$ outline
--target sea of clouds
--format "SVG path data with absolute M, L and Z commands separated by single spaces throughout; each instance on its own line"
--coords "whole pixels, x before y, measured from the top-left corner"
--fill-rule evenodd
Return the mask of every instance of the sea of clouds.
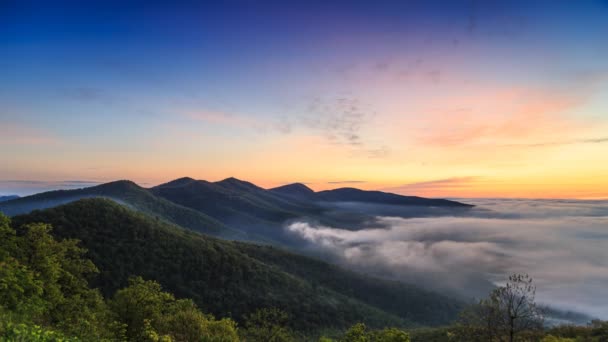
M 461 201 L 477 205 L 473 210 L 451 214 L 442 212 L 440 217 L 431 217 L 427 211 L 420 217 L 412 217 L 411 208 L 403 215 L 399 215 L 397 208 L 387 208 L 395 216 L 377 216 L 372 224 L 365 229 L 353 230 L 325 226 L 303 221 L 292 222 L 285 227 L 288 232 L 302 240 L 311 248 L 350 268 L 382 276 L 395 278 L 439 289 L 447 289 L 466 295 L 480 295 L 487 292 L 492 284 L 501 284 L 510 273 L 526 273 L 532 276 L 537 286 L 537 301 L 560 309 L 577 311 L 608 320 L 608 201 L 485 199 L 461 199 Z

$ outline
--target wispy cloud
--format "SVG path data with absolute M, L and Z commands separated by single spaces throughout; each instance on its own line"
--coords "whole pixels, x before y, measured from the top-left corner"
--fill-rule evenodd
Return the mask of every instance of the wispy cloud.
M 103 183 L 102 181 L 88 180 L 59 180 L 55 181 L 39 180 L 0 180 L 0 194 L 7 194 L 30 195 L 36 193 L 53 190 L 72 189 L 94 186 Z
M 471 176 L 467 177 L 457 177 L 425 181 L 410 183 L 395 187 L 382 189 L 386 191 L 407 194 L 434 193 L 439 193 L 443 192 L 446 193 L 453 190 L 463 190 L 470 187 L 481 178 L 478 177 Z
M 354 180 L 344 180 L 342 181 L 328 181 L 327 184 L 354 184 L 365 183 L 368 181 Z
M 565 145 L 582 144 L 597 144 L 608 143 L 608 137 L 601 138 L 597 138 L 577 139 L 557 141 L 549 141 L 536 143 L 524 144 L 509 144 L 505 146 L 509 146 L 518 147 L 518 146 L 525 147 L 534 147 L 557 146 Z
M 376 113 L 356 98 L 350 97 L 329 98 L 315 97 L 308 103 L 305 114 L 298 119 L 303 125 L 322 134 L 332 141 L 352 146 L 358 147 L 364 144 L 364 139 L 361 135 L 362 128 Z

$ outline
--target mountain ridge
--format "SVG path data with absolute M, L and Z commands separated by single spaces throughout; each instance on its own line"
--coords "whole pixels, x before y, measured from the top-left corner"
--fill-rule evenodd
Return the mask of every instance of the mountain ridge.
M 463 306 L 461 302 L 436 293 L 409 285 L 366 276 L 317 260 L 291 253 L 274 247 L 222 240 L 185 230 L 162 221 L 156 221 L 145 214 L 136 212 L 107 199 L 82 199 L 71 203 L 14 217 L 13 222 L 18 226 L 32 222 L 43 222 L 53 225 L 52 233 L 58 237 L 79 239 L 88 251 L 87 256 L 98 266 L 100 273 L 94 284 L 107 295 L 124 286 L 129 276 L 136 275 L 157 281 L 180 297 L 191 298 L 205 310 L 219 316 L 232 316 L 239 319 L 261 307 L 277 307 L 289 313 L 296 324 L 295 328 L 302 331 L 324 328 L 343 328 L 361 320 L 374 327 L 392 326 L 439 325 L 449 323 Z

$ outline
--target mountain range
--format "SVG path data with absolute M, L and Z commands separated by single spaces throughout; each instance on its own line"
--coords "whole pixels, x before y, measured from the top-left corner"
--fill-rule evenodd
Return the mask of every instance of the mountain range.
M 107 296 L 126 285 L 129 277 L 135 275 L 157 281 L 180 297 L 191 298 L 203 309 L 220 317 L 234 317 L 237 321 L 259 308 L 276 307 L 286 311 L 292 317 L 291 326 L 298 331 L 307 332 L 323 329 L 342 329 L 360 321 L 373 327 L 442 325 L 451 322 L 463 306 L 463 300 L 397 281 L 377 278 L 350 271 L 307 255 L 298 255 L 297 242 L 282 228 L 286 223 L 298 219 L 357 229 L 373 222 L 377 208 L 413 208 L 417 211 L 469 210 L 472 206 L 454 201 L 405 196 L 382 192 L 346 188 L 316 192 L 299 182 L 267 190 L 248 182 L 233 178 L 212 182 L 184 177 L 150 188 L 143 188 L 130 181 L 121 180 L 81 189 L 51 191 L 0 202 L 0 211 L 10 216 L 17 226 L 30 222 L 43 222 L 53 225 L 53 234 L 60 239 L 78 239 L 88 251 L 87 255 L 100 270 L 99 276 L 92 280 L 92 285 L 99 288 Z
M 226 239 L 294 244 L 293 237 L 289 236 L 282 228 L 286 221 L 298 219 L 313 221 L 332 226 L 356 229 L 373 223 L 376 215 L 381 215 L 386 208 L 401 210 L 429 211 L 441 213 L 446 210 L 466 211 L 473 206 L 455 201 L 406 196 L 377 191 L 366 191 L 353 188 L 342 188 L 316 192 L 299 182 L 271 189 L 265 189 L 248 182 L 232 178 L 211 182 L 184 177 L 150 188 L 143 188 L 128 180 L 120 180 L 82 189 L 50 191 L 7 201 L 0 203 L 0 211 L 10 216 L 52 207 L 85 198 L 101 197 L 108 198 L 153 217 L 191 230 Z M 365 208 L 353 208 L 352 204 L 357 204 Z
M 135 275 L 157 281 L 180 297 L 191 298 L 204 310 L 221 317 L 232 317 L 238 320 L 259 308 L 276 307 L 286 311 L 292 319 L 292 328 L 303 332 L 324 329 L 342 329 L 358 322 L 364 322 L 372 327 L 438 325 L 446 324 L 453 320 L 463 305 L 461 301 L 433 292 L 399 282 L 370 277 L 346 270 L 319 260 L 294 254 L 272 246 L 222 240 L 187 230 L 135 211 L 108 199 L 88 198 L 51 208 L 12 217 L 15 226 L 36 222 L 51 223 L 53 235 L 61 239 L 78 239 L 88 251 L 87 255 L 99 269 L 99 276 L 92 280 L 92 285 L 99 288 L 106 297 L 127 284 L 128 277 Z

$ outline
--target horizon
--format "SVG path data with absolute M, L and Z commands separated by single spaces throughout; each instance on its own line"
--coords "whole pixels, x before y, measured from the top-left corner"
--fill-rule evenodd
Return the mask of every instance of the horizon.
M 0 193 L 27 192 L 24 182 L 36 183 L 37 189 L 50 189 L 63 182 L 104 182 L 129 178 L 137 183 L 155 185 L 188 173 L 198 179 L 218 180 L 229 174 L 267 188 L 299 181 L 318 191 L 346 186 L 434 198 L 503 198 L 608 199 L 608 102 L 604 94 L 608 92 L 607 1 L 525 1 L 489 2 L 432 0 L 398 3 L 390 1 L 345 3 L 341 1 L 294 3 L 240 1 L 210 4 L 154 2 L 144 6 L 139 2 L 8 1 L 0 5 L 0 104 L 0 155 Z
M 148 189 L 179 179 L 188 178 L 198 181 L 218 182 L 229 179 L 235 179 L 241 181 L 248 182 L 267 190 L 282 186 L 296 184 L 301 184 L 311 189 L 316 192 L 344 188 L 354 188 L 363 190 L 387 192 L 407 196 L 427 197 L 421 194 L 396 192 L 391 189 L 357 187 L 358 182 L 350 182 L 334 184 L 325 184 L 331 186 L 319 188 L 308 182 L 297 182 L 281 183 L 270 186 L 263 186 L 245 179 L 241 179 L 233 176 L 212 180 L 198 178 L 187 176 L 182 176 L 156 183 L 143 183 L 127 179 L 119 179 L 104 181 L 82 180 L 73 180 L 51 181 L 46 182 L 31 180 L 0 180 L 0 196 L 13 196 L 26 197 L 50 191 L 63 190 L 72 190 L 86 188 L 113 182 L 126 181 L 132 182 L 143 188 Z M 549 201 L 553 200 L 560 201 L 607 201 L 608 197 L 602 198 L 563 198 L 557 197 L 553 198 L 547 197 L 543 198 L 511 197 L 471 197 L 449 196 L 428 197 L 428 198 L 458 200 L 488 200 L 492 199 L 503 200 L 536 200 L 540 201 L 544 200 Z M 9 188 L 5 184 L 10 184 Z M 5 189 L 14 189 L 12 190 L 3 190 Z

